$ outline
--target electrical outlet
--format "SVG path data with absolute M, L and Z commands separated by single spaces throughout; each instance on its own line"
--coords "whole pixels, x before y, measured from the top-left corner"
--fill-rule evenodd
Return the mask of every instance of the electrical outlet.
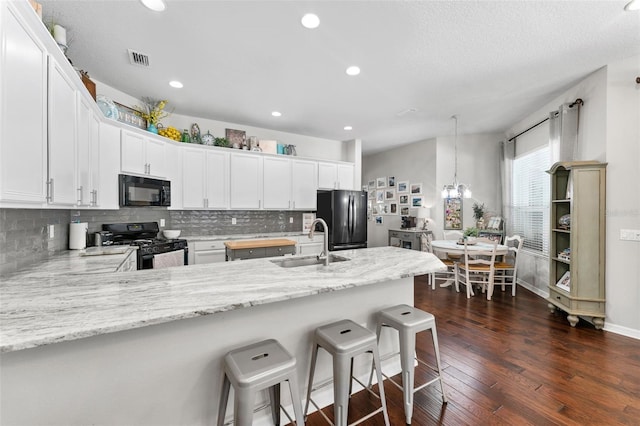
M 236 225 L 237 223 L 237 221 L 235 217 L 234 216 L 231 220 L 232 225 Z
M 55 235 L 55 229 L 54 225 L 50 224 L 52 225 L 48 225 L 48 231 L 49 239 L 53 239 Z
M 640 241 L 640 230 L 625 229 L 621 229 L 620 232 L 620 240 L 631 241 Z
M 165 225 L 165 219 L 160 219 L 160 227 L 164 227 Z
M 290 217 L 289 219 L 289 223 L 292 224 L 293 222 L 293 217 Z

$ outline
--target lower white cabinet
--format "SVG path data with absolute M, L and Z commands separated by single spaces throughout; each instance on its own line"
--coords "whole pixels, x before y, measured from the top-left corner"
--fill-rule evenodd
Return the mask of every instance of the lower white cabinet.
M 193 260 L 193 264 L 204 264 L 225 262 L 225 250 L 224 241 L 213 240 L 211 241 L 196 241 L 192 243 L 189 243 L 189 247 L 193 247 L 193 251 L 194 255 Z

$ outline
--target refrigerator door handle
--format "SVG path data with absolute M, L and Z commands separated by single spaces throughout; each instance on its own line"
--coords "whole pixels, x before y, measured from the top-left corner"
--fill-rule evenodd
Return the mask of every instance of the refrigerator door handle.
M 355 224 L 355 198 L 354 196 L 350 196 L 350 210 L 351 214 L 350 223 L 350 229 L 349 231 L 350 237 L 353 237 L 354 228 Z

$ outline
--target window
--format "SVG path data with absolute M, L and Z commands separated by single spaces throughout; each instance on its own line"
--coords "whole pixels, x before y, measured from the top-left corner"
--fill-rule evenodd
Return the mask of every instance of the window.
M 510 234 L 517 234 L 524 237 L 524 248 L 546 255 L 549 253 L 549 217 L 550 183 L 549 176 L 546 172 L 550 166 L 550 155 L 549 146 L 545 146 L 515 157 L 513 164 L 512 189 L 512 208 L 513 213 L 510 226 Z

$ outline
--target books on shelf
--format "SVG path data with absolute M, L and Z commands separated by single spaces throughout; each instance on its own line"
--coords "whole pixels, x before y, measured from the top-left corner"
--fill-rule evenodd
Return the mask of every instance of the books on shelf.
M 566 271 L 560 279 L 556 284 L 556 286 L 568 292 L 570 291 L 570 271 Z
M 557 258 L 568 262 L 570 261 L 571 253 L 571 249 L 569 248 L 565 248 L 565 249 L 558 253 Z

